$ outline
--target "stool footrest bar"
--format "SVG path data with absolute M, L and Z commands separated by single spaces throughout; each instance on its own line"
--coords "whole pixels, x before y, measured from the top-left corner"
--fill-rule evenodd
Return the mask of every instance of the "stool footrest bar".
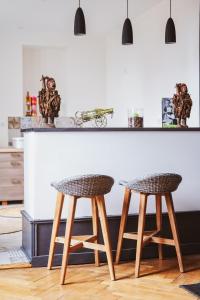
M 172 246 L 175 246 L 175 244 L 174 240 L 165 238 L 157 237 L 152 237 L 151 241 L 152 243 L 161 244 Z
M 104 245 L 93 243 L 87 242 L 83 242 L 83 247 L 86 248 L 90 249 L 97 250 L 101 251 L 106 252 L 106 249 Z
M 72 236 L 71 241 L 71 245 L 74 246 L 77 242 L 90 241 L 95 241 L 97 240 L 97 236 L 95 235 L 85 235 L 83 236 Z M 63 236 L 59 236 L 61 237 L 56 237 L 56 241 L 54 242 L 64 244 L 65 240 L 65 237 Z
M 160 237 L 155 237 L 154 235 L 160 232 L 158 231 L 154 231 L 153 233 L 152 231 L 150 235 L 145 234 L 147 233 L 146 231 L 143 237 L 143 242 L 144 244 L 149 243 L 163 244 L 173 246 L 175 246 L 175 244 L 174 240 Z M 124 233 L 123 236 L 123 238 L 128 239 L 137 240 L 138 238 L 138 234 L 136 233 Z
M 156 230 L 154 231 L 147 236 L 144 236 L 143 241 L 143 246 L 151 242 L 153 237 L 160 232 L 160 230 Z
M 94 250 L 97 250 L 105 252 L 106 250 L 104 245 L 93 243 L 94 242 L 97 240 L 97 236 L 95 235 L 85 235 L 83 236 L 72 236 L 70 246 L 70 252 L 77 250 L 81 248 L 86 248 Z M 65 240 L 65 238 L 63 237 L 57 237 L 56 239 L 56 243 L 60 243 L 64 244 Z

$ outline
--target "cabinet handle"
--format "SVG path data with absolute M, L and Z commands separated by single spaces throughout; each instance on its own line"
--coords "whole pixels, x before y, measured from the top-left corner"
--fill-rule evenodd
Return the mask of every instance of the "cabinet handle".
M 12 161 L 11 164 L 14 168 L 15 167 L 21 166 L 21 163 L 19 162 Z
M 21 184 L 21 181 L 17 179 L 13 179 L 11 180 L 12 184 L 19 185 Z
M 21 154 L 17 153 L 11 153 L 11 156 L 17 158 L 21 158 Z

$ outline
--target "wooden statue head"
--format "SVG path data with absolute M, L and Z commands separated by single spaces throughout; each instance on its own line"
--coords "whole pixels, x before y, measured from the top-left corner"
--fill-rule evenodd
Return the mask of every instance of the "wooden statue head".
M 56 90 L 56 83 L 54 79 L 55 78 L 48 78 L 47 81 L 47 89 L 52 90 Z

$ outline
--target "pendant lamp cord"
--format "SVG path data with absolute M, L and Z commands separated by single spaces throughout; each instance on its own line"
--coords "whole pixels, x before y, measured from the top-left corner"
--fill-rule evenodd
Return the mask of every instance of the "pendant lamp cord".
M 79 1 L 79 8 L 80 6 L 80 0 Z
M 171 17 L 172 11 L 172 7 L 171 0 L 170 1 L 170 19 Z
M 128 17 L 129 8 L 129 4 L 128 0 L 127 1 L 127 19 Z

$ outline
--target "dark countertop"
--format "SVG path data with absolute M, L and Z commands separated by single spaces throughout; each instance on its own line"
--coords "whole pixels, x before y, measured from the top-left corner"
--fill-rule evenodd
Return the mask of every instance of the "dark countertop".
M 23 129 L 20 131 L 25 132 L 133 132 L 131 131 L 136 132 L 157 131 L 160 131 L 158 132 L 165 131 L 174 131 L 182 132 L 189 131 L 187 132 L 194 131 L 200 131 L 200 127 L 186 128 L 146 128 L 130 128 L 122 127 L 116 128 L 118 127 L 112 128 L 113 127 L 109 127 L 105 128 L 33 128 Z

